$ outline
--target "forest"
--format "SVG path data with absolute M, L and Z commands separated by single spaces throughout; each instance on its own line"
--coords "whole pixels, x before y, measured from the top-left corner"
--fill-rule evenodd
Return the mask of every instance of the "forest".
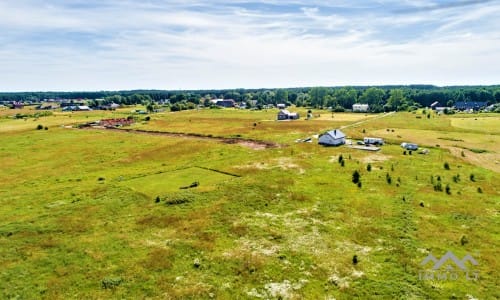
M 385 86 L 320 87 L 283 88 L 267 89 L 232 89 L 210 90 L 145 90 L 74 92 L 0 92 L 0 103 L 8 104 L 15 101 L 33 104 L 51 100 L 85 100 L 91 107 L 113 103 L 128 105 L 135 104 L 159 103 L 172 105 L 176 109 L 188 109 L 200 104 L 207 105 L 211 99 L 232 99 L 238 102 L 245 102 L 247 107 L 255 107 L 260 108 L 265 105 L 281 103 L 302 107 L 329 108 L 335 111 L 341 111 L 351 108 L 354 103 L 369 103 L 371 112 L 415 110 L 420 107 L 428 107 L 437 100 L 440 106 L 452 106 L 458 102 L 485 102 L 489 105 L 500 103 L 500 85 L 484 86 L 457 86 L 439 87 L 431 85 L 409 85 L 405 86 L 389 85 Z

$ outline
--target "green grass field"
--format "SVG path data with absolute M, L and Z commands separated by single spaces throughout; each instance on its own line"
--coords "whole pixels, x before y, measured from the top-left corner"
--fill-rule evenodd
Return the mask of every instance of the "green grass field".
M 288 122 L 275 121 L 276 111 L 204 110 L 153 114 L 149 122 L 140 121 L 130 127 L 136 129 L 253 139 L 278 143 L 280 147 L 259 149 L 207 139 L 141 134 L 100 129 L 86 130 L 62 127 L 109 117 L 127 117 L 131 108 L 113 112 L 55 113 L 51 116 L 17 120 L 10 117 L 14 110 L 2 111 L 0 118 L 0 216 L 0 299 L 312 299 L 500 299 L 498 272 L 499 224 L 499 117 L 495 114 L 436 116 L 427 119 L 424 114 L 400 113 L 385 116 L 317 111 L 318 118 Z M 348 137 L 379 136 L 389 142 L 377 153 L 342 147 L 326 148 L 314 143 L 296 143 L 295 139 L 309 137 L 327 130 L 344 126 Z M 420 264 L 430 254 L 440 259 L 449 250 L 461 259 L 468 253 L 477 261 L 478 265 L 466 264 L 469 273 L 478 272 L 478 280 L 468 280 L 463 272 L 450 262 L 440 269 L 441 273 L 457 274 L 457 278 L 422 280 L 421 275 L 433 266 Z M 430 150 L 429 154 L 402 154 L 401 141 L 414 142 Z M 351 181 L 355 169 L 361 176 L 361 188 Z M 38 123 L 47 126 L 49 130 L 35 130 Z M 197 181 L 199 186 L 182 189 Z

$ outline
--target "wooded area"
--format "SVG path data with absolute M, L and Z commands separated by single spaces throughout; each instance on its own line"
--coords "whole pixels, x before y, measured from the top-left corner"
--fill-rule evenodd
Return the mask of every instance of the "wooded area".
M 408 86 L 366 86 L 344 87 L 314 87 L 292 88 L 262 89 L 198 90 L 180 91 L 158 90 L 104 91 L 90 92 L 26 92 L 0 93 L 0 102 L 5 104 L 15 101 L 30 103 L 37 103 L 50 100 L 86 100 L 91 107 L 113 103 L 131 105 L 129 104 L 165 103 L 183 105 L 187 108 L 192 108 L 199 104 L 206 105 L 210 99 L 233 99 L 237 102 L 245 102 L 247 107 L 260 107 L 264 105 L 283 103 L 290 105 L 313 107 L 329 107 L 337 111 L 351 108 L 354 103 L 362 103 L 369 104 L 371 112 L 412 110 L 421 107 L 428 107 L 437 100 L 440 106 L 452 106 L 458 102 L 485 102 L 489 105 L 500 103 L 500 85 L 488 86 L 461 86 L 439 87 L 428 85 L 410 85 Z

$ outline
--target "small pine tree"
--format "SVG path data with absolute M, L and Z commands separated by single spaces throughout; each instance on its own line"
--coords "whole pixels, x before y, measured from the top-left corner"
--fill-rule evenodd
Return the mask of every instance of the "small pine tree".
M 359 261 L 357 255 L 354 255 L 352 259 L 352 262 L 355 266 Z
M 344 167 L 345 163 L 345 162 L 343 159 L 341 162 L 341 166 Z
M 343 161 L 343 157 L 341 153 L 338 158 L 338 162 L 341 163 Z
M 360 173 L 356 170 L 355 170 L 352 175 L 352 182 L 356 184 L 358 184 L 359 181 L 360 183 L 360 177 L 361 177 Z
M 451 195 L 451 189 L 448 183 L 445 188 L 446 194 Z
M 361 188 L 362 187 L 362 183 L 360 180 L 357 184 L 358 188 Z
M 445 171 L 446 170 L 450 170 L 450 167 L 447 161 L 446 163 L 445 161 L 444 166 Z
M 475 182 L 475 178 L 474 174 L 470 174 L 470 181 Z
M 367 171 L 370 172 L 372 168 L 370 163 L 368 163 L 367 167 Z
M 158 195 L 155 200 L 155 203 L 159 203 L 160 202 L 160 198 Z
M 482 189 L 480 188 L 482 187 L 478 187 L 477 190 L 478 193 L 483 193 Z
M 390 175 L 388 174 L 390 173 L 386 173 L 386 180 L 388 184 L 391 184 L 392 183 L 392 179 Z

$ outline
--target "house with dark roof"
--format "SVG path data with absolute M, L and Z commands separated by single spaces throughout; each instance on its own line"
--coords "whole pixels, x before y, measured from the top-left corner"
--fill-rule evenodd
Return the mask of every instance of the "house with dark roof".
M 454 107 L 458 110 L 472 110 L 477 111 L 482 109 L 486 107 L 487 106 L 487 102 L 477 101 L 459 101 L 455 103 Z
M 329 146 L 337 146 L 345 144 L 345 140 L 346 136 L 343 132 L 338 129 L 334 129 L 324 133 L 324 134 L 320 135 L 319 138 L 318 142 L 320 145 Z
M 235 107 L 236 105 L 235 101 L 232 99 L 218 99 L 215 104 L 218 106 L 223 107 Z
M 277 115 L 277 120 L 292 120 L 299 119 L 299 114 L 297 113 L 292 113 L 289 111 L 285 109 L 283 109 L 279 111 Z

